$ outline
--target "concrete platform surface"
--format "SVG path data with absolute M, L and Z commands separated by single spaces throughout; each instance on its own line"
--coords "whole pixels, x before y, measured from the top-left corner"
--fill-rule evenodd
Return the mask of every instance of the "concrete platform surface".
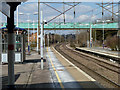
M 116 58 L 120 58 L 120 52 L 118 51 L 112 51 L 105 49 L 95 47 L 97 48 L 91 48 L 79 47 L 75 47 L 78 49 L 86 51 L 95 53 L 103 55 L 112 57 Z
M 41 70 L 40 65 L 41 64 L 40 59 L 40 54 L 39 56 L 36 52 L 32 52 L 31 55 L 27 55 L 27 57 L 25 61 L 24 60 L 23 64 L 19 63 L 14 65 L 15 67 L 14 66 L 15 72 L 15 84 L 16 88 L 53 88 L 51 77 L 51 74 L 49 70 L 48 62 L 47 59 L 45 63 L 44 61 L 44 70 Z M 6 86 L 8 83 L 8 65 L 6 64 L 4 65 L 2 65 L 2 87 L 5 88 L 6 88 Z
M 82 89 L 80 85 L 70 74 L 60 62 L 56 57 L 55 55 L 50 48 L 47 48 L 47 58 L 49 62 L 50 70 L 52 77 L 52 78 L 54 85 L 55 88 L 72 88 L 80 90 Z
M 56 54 L 55 50 L 51 49 L 53 48 L 47 47 L 46 50 L 44 57 L 45 61 L 44 64 L 44 68 L 45 69 L 41 70 L 41 64 L 40 55 L 37 55 L 39 54 L 35 52 L 31 52 L 31 55 L 27 55 L 27 57 L 23 64 L 19 63 L 14 65 L 15 67 L 15 84 L 16 88 L 37 88 L 35 89 L 43 88 L 55 89 L 57 88 L 68 89 L 82 90 L 82 89 L 87 87 L 88 88 L 93 88 L 93 87 L 97 88 L 99 87 L 95 85 L 92 83 L 96 81 L 94 80 L 92 81 L 86 76 L 82 73 L 81 72 L 83 71 L 77 70 L 75 66 L 71 64 L 67 61 L 63 57 L 58 54 Z M 5 89 L 8 83 L 8 65 L 6 64 L 4 65 L 2 65 L 2 87 Z
M 63 56 L 57 51 L 53 48 L 55 47 L 53 47 L 51 48 L 55 55 L 59 61 L 69 73 L 74 79 L 78 84 L 79 82 L 80 87 L 85 90 L 90 89 L 90 88 L 94 90 L 94 89 L 99 90 L 97 89 L 101 90 L 101 88 L 104 88 L 99 84 L 98 83 L 98 82 L 90 76 L 75 65 Z

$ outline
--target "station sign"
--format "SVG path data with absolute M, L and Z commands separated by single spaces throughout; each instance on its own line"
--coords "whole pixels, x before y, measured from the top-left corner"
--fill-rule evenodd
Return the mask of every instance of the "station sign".
M 0 10 L 1 12 L 8 17 L 10 17 L 10 6 L 6 3 L 9 2 L 26 2 L 28 0 L 1 0 L 0 3 L 0 7 L 1 5 Z
M 0 2 L 1 8 L 0 6 L 0 11 L 5 15 L 8 17 L 10 17 L 10 6 L 5 2 Z

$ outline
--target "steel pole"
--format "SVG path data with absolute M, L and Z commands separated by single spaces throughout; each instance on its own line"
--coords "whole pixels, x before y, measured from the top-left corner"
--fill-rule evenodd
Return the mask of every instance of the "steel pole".
M 48 35 L 48 48 L 49 46 L 49 33 Z
M 119 50 L 118 55 L 120 58 L 120 0 L 118 3 L 118 52 Z M 118 77 L 118 84 L 120 84 L 120 74 L 119 72 Z M 118 64 L 119 66 L 120 67 L 120 63 Z M 120 69 L 118 71 L 120 72 Z
M 92 24 L 90 24 L 90 49 L 92 46 Z
M 96 29 L 95 31 L 95 47 L 96 45 Z
M 43 71 L 43 28 L 44 24 L 43 19 L 43 14 L 41 10 L 41 47 L 40 45 L 41 49 L 41 68 Z
M 40 33 L 40 0 L 38 0 L 38 36 Z M 39 45 L 39 38 L 38 40 L 38 47 Z M 40 51 L 38 51 L 38 54 L 40 54 Z M 39 50 L 39 47 L 38 48 Z
M 103 22 L 103 50 L 104 48 L 104 20 Z
M 8 85 L 13 86 L 14 84 L 15 79 L 14 74 L 14 65 L 15 57 L 15 53 L 14 49 L 15 41 L 14 31 L 13 31 L 15 27 L 14 24 L 14 10 L 11 9 L 10 12 L 10 18 L 7 17 L 7 21 L 8 25 L 7 24 L 8 32 Z
M 34 43 L 35 40 L 34 29 L 34 19 L 33 22 L 33 45 L 35 42 Z
M 44 50 L 45 48 L 45 31 L 44 33 Z
M 19 18 L 18 15 L 18 11 L 19 13 L 18 8 L 17 6 L 17 22 L 16 26 L 18 27 L 18 21 L 19 23 L 18 18 Z M 18 34 L 18 29 L 17 31 L 17 36 Z
M 29 14 L 28 16 L 28 54 L 30 54 L 30 45 L 29 34 Z
M 8 30 L 8 82 L 9 88 L 14 88 L 14 83 L 15 79 L 14 72 L 14 68 L 15 54 L 15 49 L 14 45 L 15 47 L 15 43 L 14 28 L 15 28 L 14 21 L 14 12 L 16 9 L 16 7 L 21 3 L 19 2 L 13 2 L 15 3 L 11 2 L 6 3 L 10 5 L 10 17 L 7 17 L 7 26 L 6 26 Z
M 37 53 L 39 48 L 39 43 L 38 32 L 38 26 L 37 29 Z

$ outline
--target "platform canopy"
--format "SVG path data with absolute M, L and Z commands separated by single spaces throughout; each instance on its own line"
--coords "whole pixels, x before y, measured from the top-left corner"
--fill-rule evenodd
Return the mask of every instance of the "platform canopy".
M 59 2 L 63 3 L 63 1 L 66 2 L 71 2 L 69 3 L 78 2 L 102 2 L 102 0 L 40 0 L 40 3 L 48 2 L 49 3 L 59 3 L 57 2 L 61 3 Z M 38 0 L 28 0 L 28 2 L 38 2 Z M 110 2 L 110 0 L 103 0 L 103 2 Z M 114 0 L 114 2 L 118 2 L 118 0 Z
M 29 0 L 27 0 L 1 0 L 1 2 L 25 2 Z

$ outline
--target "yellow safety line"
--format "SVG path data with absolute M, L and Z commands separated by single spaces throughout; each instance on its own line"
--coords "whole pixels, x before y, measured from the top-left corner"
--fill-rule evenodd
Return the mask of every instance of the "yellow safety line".
M 58 73 L 57 73 L 53 63 L 48 51 L 48 46 L 47 48 L 48 56 L 49 56 L 52 67 L 55 72 L 55 74 L 61 87 L 61 88 L 65 88 L 64 87 L 61 80 L 60 79 Z

